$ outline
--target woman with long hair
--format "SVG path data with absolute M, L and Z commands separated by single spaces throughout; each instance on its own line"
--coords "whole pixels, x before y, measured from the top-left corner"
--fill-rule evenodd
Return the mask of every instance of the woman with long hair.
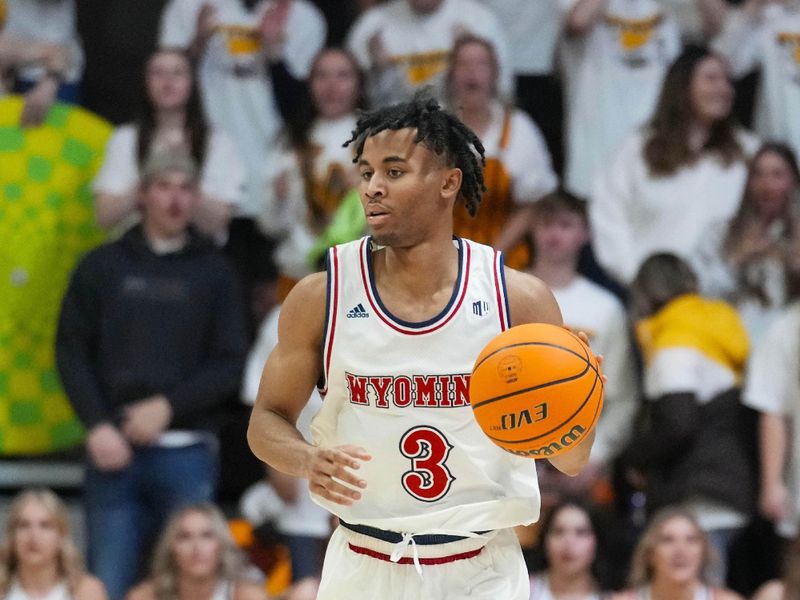
M 773 580 L 766 583 L 759 588 L 753 596 L 752 600 L 800 600 L 800 536 L 797 536 L 787 549 L 784 559 L 783 577 L 779 580 Z
M 756 151 L 757 140 L 737 125 L 732 114 L 734 92 L 724 60 L 707 49 L 689 46 L 671 65 L 665 77 L 657 107 L 648 124 L 625 141 L 606 170 L 596 179 L 589 209 L 594 239 L 594 249 L 601 265 L 621 283 L 628 284 L 646 257 L 657 252 L 671 252 L 684 257 L 691 256 L 708 230 L 731 219 L 735 213 L 747 179 L 747 158 Z
M 231 537 L 226 520 L 220 511 L 213 504 L 201 503 L 188 506 L 174 514 L 168 522 L 156 546 L 153 557 L 150 578 L 130 591 L 127 600 L 266 600 L 266 594 L 263 588 L 247 578 L 245 558 Z
M 295 105 L 284 107 L 286 119 L 282 150 L 267 168 L 267 201 L 258 219 L 262 231 L 281 240 L 276 253 L 276 261 L 285 279 L 281 297 L 285 294 L 287 284 L 318 269 L 314 259 L 320 258 L 329 245 L 346 242 L 361 235 L 366 224 L 363 218 L 354 220 L 339 233 L 343 238 L 330 240 L 315 250 L 315 245 L 331 224 L 345 200 L 348 196 L 358 185 L 358 174 L 349 149 L 343 147 L 341 142 L 350 136 L 356 122 L 356 111 L 364 105 L 363 76 L 354 57 L 345 49 L 329 47 L 320 51 L 313 60 L 307 85 L 293 79 L 286 72 L 279 80 L 278 73 L 272 72 L 276 85 L 283 84 L 284 88 L 294 90 Z M 358 212 L 363 212 L 358 201 Z
M 696 258 L 697 270 L 701 278 L 701 289 L 708 295 L 722 298 L 736 305 L 746 324 L 753 344 L 761 336 L 770 321 L 789 298 L 786 267 L 790 265 L 791 254 L 797 251 L 800 234 L 800 173 L 795 155 L 789 146 L 771 141 L 761 147 L 750 163 L 747 182 L 737 213 L 728 224 L 708 233 L 700 247 Z
M 66 507 L 56 494 L 46 489 L 31 489 L 21 492 L 11 503 L 6 522 L 5 538 L 0 546 L 0 597 L 4 600 L 106 600 L 107 596 L 103 584 L 96 578 L 86 573 L 81 555 L 71 537 L 69 517 Z
M 601 587 L 597 577 L 598 539 L 600 531 L 593 513 L 585 504 L 577 500 L 565 499 L 560 502 L 549 511 L 542 524 L 540 535 L 543 547 L 544 569 L 531 575 L 531 600 L 600 600 L 605 597 L 600 591 Z
M 107 145 L 105 160 L 93 184 L 96 197 L 96 213 L 98 224 L 106 229 L 123 228 L 138 220 L 137 191 L 140 170 L 150 156 L 165 153 L 180 153 L 192 159 L 201 174 L 200 181 L 201 200 L 194 210 L 195 225 L 203 232 L 224 243 L 228 225 L 240 200 L 244 183 L 244 171 L 232 142 L 226 135 L 208 125 L 202 111 L 191 60 L 183 49 L 160 49 L 153 53 L 146 62 L 141 95 L 143 105 L 138 121 L 117 127 Z
M 454 214 L 456 235 L 506 251 L 506 264 L 516 268 L 525 268 L 529 261 L 529 248 L 522 242 L 530 227 L 533 203 L 556 189 L 558 183 L 543 136 L 531 118 L 524 112 L 502 102 L 498 94 L 499 68 L 495 49 L 488 40 L 468 34 L 455 41 L 446 78 L 447 103 L 480 138 L 485 149 L 484 181 L 487 189 L 482 199 L 478 217 L 471 215 L 463 205 L 457 205 Z
M 630 588 L 613 595 L 611 600 L 741 600 L 739 595 L 727 589 L 715 587 L 709 584 L 708 573 L 712 564 L 712 551 L 710 543 L 691 512 L 678 508 L 667 508 L 655 515 L 643 533 L 634 551 L 629 578 Z

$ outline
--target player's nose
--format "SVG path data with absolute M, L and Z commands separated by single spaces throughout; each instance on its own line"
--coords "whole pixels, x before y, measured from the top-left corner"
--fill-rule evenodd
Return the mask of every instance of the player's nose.
M 369 180 L 367 187 L 366 193 L 367 197 L 372 198 L 379 198 L 385 196 L 385 183 L 384 179 L 376 174 L 374 174 Z

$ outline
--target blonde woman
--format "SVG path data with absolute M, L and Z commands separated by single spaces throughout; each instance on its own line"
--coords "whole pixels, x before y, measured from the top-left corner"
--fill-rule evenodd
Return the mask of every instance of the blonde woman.
M 103 585 L 99 580 L 85 572 L 81 555 L 71 537 L 68 513 L 63 503 L 52 491 L 44 489 L 34 489 L 21 492 L 11 504 L 6 523 L 5 538 L 0 546 L 0 599 L 9 600 L 106 600 L 107 596 Z
M 150 579 L 133 589 L 127 596 L 127 600 L 266 600 L 265 591 L 257 584 L 245 579 L 246 564 L 242 555 L 231 538 L 225 518 L 217 508 L 207 502 L 188 506 L 172 516 L 163 532 L 154 552 Z
M 611 600 L 742 600 L 739 595 L 726 589 L 712 587 L 708 582 L 708 575 L 710 571 L 712 550 L 707 536 L 701 529 L 691 512 L 678 508 L 668 508 L 655 515 L 635 548 L 629 577 L 631 588 L 611 596 Z

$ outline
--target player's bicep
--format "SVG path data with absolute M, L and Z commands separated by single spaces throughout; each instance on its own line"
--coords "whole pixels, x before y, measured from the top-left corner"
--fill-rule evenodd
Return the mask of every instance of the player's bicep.
M 562 325 L 563 321 L 560 309 L 550 289 L 540 280 L 534 276 L 506 267 L 505 274 L 511 321 L 512 326 L 528 323 L 548 323 L 556 325 Z
M 278 327 L 278 342 L 266 361 L 261 377 L 255 410 L 267 410 L 281 415 L 294 424 L 307 402 L 321 374 L 321 349 L 325 310 L 325 274 L 315 274 L 301 281 L 287 298 L 282 307 Z

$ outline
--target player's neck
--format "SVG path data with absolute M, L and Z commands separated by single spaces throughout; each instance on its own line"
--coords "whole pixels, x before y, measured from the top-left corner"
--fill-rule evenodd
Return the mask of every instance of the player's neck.
M 567 573 L 560 574 L 551 570 L 547 573 L 547 579 L 548 585 L 553 596 L 557 600 L 578 597 L 584 597 L 592 593 L 597 589 L 593 578 L 590 573 L 582 573 L 578 575 Z
M 455 279 L 458 270 L 457 249 L 451 240 L 443 241 L 432 240 L 407 248 L 387 248 L 384 259 L 384 267 L 393 277 L 406 284 L 407 289 L 417 289 L 420 293 L 424 293 L 426 288 L 433 292 L 438 288 L 443 280 Z
M 540 279 L 552 289 L 561 289 L 569 286 L 577 278 L 576 264 L 572 261 L 563 263 L 559 263 L 554 261 L 537 260 L 529 272 Z

